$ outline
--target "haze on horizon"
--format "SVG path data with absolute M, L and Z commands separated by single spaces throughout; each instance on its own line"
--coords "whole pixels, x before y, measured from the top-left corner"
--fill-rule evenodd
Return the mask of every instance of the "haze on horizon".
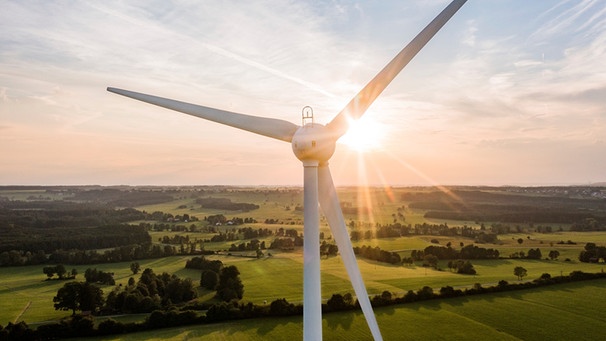
M 4 1 L 0 24 L 0 185 L 60 184 L 141 185 L 301 185 L 302 171 L 288 144 L 131 100 L 104 91 L 108 85 L 247 114 L 278 118 L 300 124 L 301 108 L 312 105 L 317 123 L 326 123 L 413 37 L 449 2 L 449 0 L 360 2 L 342 1 L 264 1 L 248 3 L 216 1 L 167 3 L 75 2 L 67 6 L 58 2 Z M 371 107 L 364 119 L 379 132 L 380 141 L 364 153 L 358 153 L 345 144 L 339 144 L 330 165 L 337 185 L 389 184 L 394 185 L 508 185 L 587 184 L 606 180 L 606 1 L 576 1 L 470 0 L 402 72 Z

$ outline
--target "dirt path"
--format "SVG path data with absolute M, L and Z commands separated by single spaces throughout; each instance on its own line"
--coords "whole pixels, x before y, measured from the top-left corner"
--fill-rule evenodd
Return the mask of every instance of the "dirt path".
M 31 303 L 33 302 L 29 301 L 22 311 L 19 314 L 15 319 L 13 323 L 15 323 L 15 325 L 18 321 L 28 309 L 31 305 Z

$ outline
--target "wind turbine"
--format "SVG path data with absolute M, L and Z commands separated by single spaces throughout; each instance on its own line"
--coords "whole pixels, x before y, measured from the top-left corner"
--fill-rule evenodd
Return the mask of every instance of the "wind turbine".
M 358 267 L 330 171 L 328 167 L 328 162 L 335 150 L 336 141 L 347 132 L 351 120 L 359 119 L 373 102 L 408 63 L 459 9 L 468 0 L 454 0 L 381 70 L 336 116 L 331 122 L 324 126 L 313 122 L 313 115 L 308 116 L 304 113 L 302 127 L 283 120 L 246 115 L 115 88 L 107 87 L 108 91 L 169 109 L 287 142 L 291 143 L 294 154 L 303 163 L 304 173 L 304 340 L 322 340 L 319 229 L 319 204 L 328 222 L 370 330 L 375 340 L 383 340 L 360 272 Z M 305 118 L 311 118 L 311 122 L 305 124 Z

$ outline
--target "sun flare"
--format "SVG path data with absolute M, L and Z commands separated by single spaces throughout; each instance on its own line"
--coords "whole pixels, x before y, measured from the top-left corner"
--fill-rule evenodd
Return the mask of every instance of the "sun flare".
M 386 129 L 383 125 L 372 119 L 372 116 L 365 116 L 358 120 L 350 122 L 350 126 L 346 134 L 342 136 L 338 142 L 345 145 L 352 150 L 360 153 L 372 151 L 379 149 L 381 146 L 386 133 Z

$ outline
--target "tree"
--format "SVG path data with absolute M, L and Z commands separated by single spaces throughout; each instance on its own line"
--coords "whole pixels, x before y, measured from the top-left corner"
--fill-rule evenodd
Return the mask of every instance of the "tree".
M 55 310 L 72 310 L 72 315 L 75 315 L 77 310 L 86 311 L 94 311 L 103 304 L 103 294 L 101 289 L 88 283 L 82 282 L 69 282 L 59 289 L 56 296 L 53 299 Z
M 333 294 L 331 298 L 326 303 L 328 307 L 331 311 L 338 311 L 347 309 L 351 308 L 351 305 L 347 304 L 345 300 L 344 296 L 340 294 Z
M 526 258 L 531 259 L 540 259 L 542 258 L 542 254 L 539 248 L 535 249 L 530 248 L 529 250 Z
M 53 298 L 53 302 L 55 302 L 54 307 L 57 310 L 72 310 L 72 315 L 75 315 L 77 310 L 80 308 L 79 301 L 79 294 L 81 283 L 79 282 L 68 282 L 63 287 L 58 290 L 57 295 Z
M 520 280 L 527 275 L 527 270 L 524 268 L 520 266 L 518 266 L 514 268 L 514 276 L 515 274 L 518 278 L 518 280 Z
M 55 270 L 60 279 L 62 279 L 64 278 L 67 271 L 63 265 L 61 264 L 60 264 L 56 266 Z
M 215 271 L 209 270 L 203 270 L 201 274 L 200 286 L 205 288 L 209 290 L 214 290 L 216 289 L 219 282 L 219 276 Z
M 551 260 L 553 260 L 557 259 L 560 255 L 559 251 L 555 250 L 551 250 L 548 255 Z
M 50 279 L 54 276 L 55 272 L 55 267 L 53 266 L 46 266 L 48 267 L 43 267 L 43 273 L 47 275 L 48 279 Z
M 437 268 L 438 262 L 438 257 L 435 257 L 437 256 L 430 254 L 428 254 L 424 256 L 423 262 L 423 266 L 428 266 L 430 267 Z
M 80 300 L 80 309 L 83 311 L 89 311 L 94 312 L 103 305 L 103 293 L 101 289 L 95 285 L 87 283 L 82 283 L 79 300 Z
M 518 238 L 517 240 L 518 244 L 522 244 L 524 240 L 522 238 Z
M 130 264 L 130 270 L 131 270 L 133 274 L 137 274 L 140 270 L 140 264 L 138 262 L 134 262 Z
M 239 277 L 239 272 L 236 266 L 232 266 L 234 265 L 223 268 L 219 276 L 219 284 L 217 288 L 217 296 L 225 301 L 230 301 L 233 299 L 241 299 L 243 296 L 243 285 Z

